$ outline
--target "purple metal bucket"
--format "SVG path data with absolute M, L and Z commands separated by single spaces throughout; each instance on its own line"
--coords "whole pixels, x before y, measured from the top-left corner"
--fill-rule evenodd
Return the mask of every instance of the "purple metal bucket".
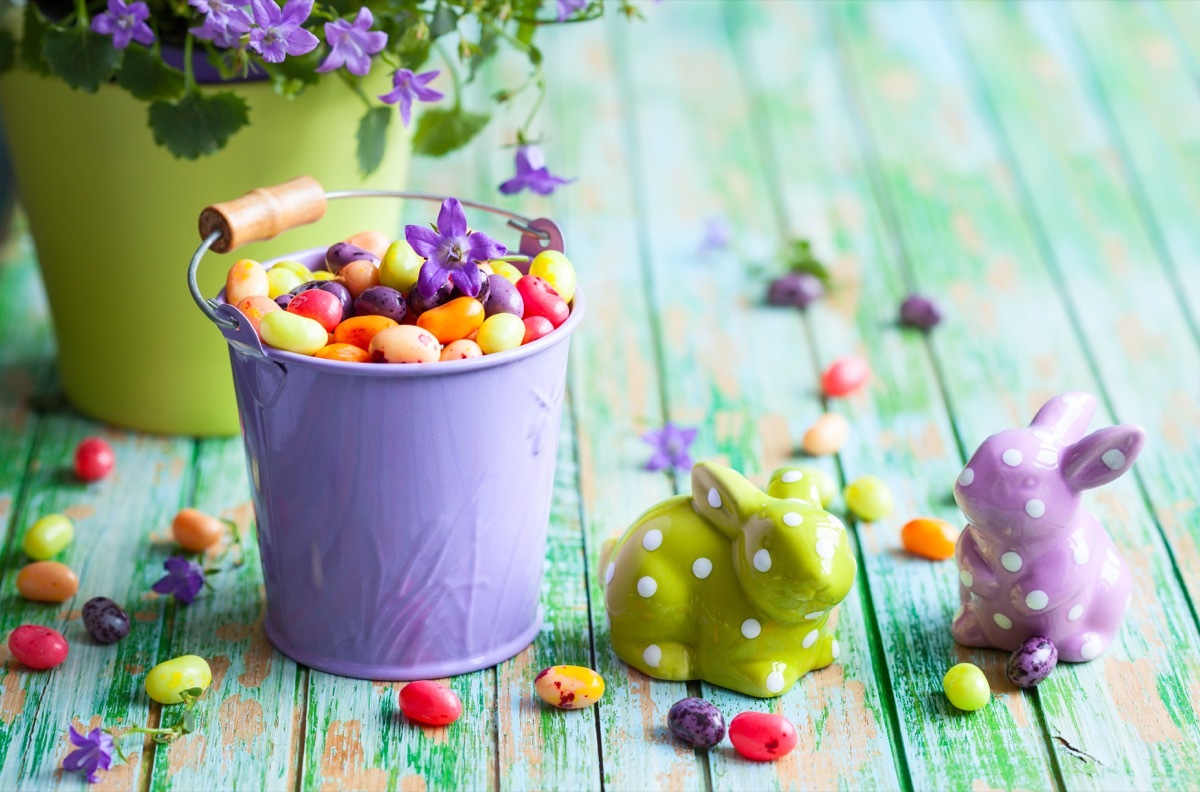
M 300 663 L 335 674 L 377 680 L 408 680 L 456 675 L 498 664 L 529 645 L 541 626 L 539 601 L 570 336 L 584 314 L 583 294 L 577 292 L 569 320 L 543 339 L 499 355 L 421 365 L 347 364 L 263 348 L 253 328 L 232 305 L 210 302 L 217 316 L 239 323 L 222 331 L 228 341 L 257 521 L 267 601 L 265 631 L 276 648 Z M 314 269 L 324 264 L 322 248 L 290 257 Z M 555 228 L 551 244 L 561 242 Z

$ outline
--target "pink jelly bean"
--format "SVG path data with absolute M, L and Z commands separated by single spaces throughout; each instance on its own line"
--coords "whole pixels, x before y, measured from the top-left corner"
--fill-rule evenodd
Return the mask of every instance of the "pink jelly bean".
M 457 720 L 462 714 L 463 706 L 457 694 L 445 685 L 432 681 L 417 681 L 405 685 L 400 692 L 399 701 L 402 712 L 408 719 L 420 723 L 437 726 L 447 725 Z
M 517 281 L 516 288 L 524 302 L 524 318 L 540 316 L 548 319 L 554 328 L 559 327 L 569 316 L 570 310 L 567 304 L 550 285 L 547 281 L 539 277 L 527 275 Z
M 67 657 L 69 649 L 67 642 L 63 635 L 54 629 L 38 625 L 22 625 L 13 630 L 8 637 L 8 648 L 13 657 L 29 668 L 40 670 L 52 668 L 62 663 Z
M 798 738 L 795 728 L 788 720 L 778 715 L 758 712 L 743 712 L 734 718 L 728 728 L 728 734 L 736 750 L 744 757 L 756 761 L 771 761 L 783 757 L 795 748 Z
M 870 376 L 870 368 L 866 361 L 858 357 L 844 357 L 836 360 L 825 370 L 821 377 L 821 385 L 823 393 L 829 397 L 838 397 L 845 396 L 861 388 Z

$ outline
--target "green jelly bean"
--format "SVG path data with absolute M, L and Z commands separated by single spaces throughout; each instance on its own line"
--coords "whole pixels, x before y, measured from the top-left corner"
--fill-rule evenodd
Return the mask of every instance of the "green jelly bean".
M 320 323 L 307 317 L 285 311 L 275 311 L 263 315 L 260 325 L 260 335 L 265 342 L 274 348 L 304 355 L 312 355 L 327 344 L 328 333 Z
M 296 261 L 286 260 L 274 263 L 268 273 L 268 277 L 271 270 L 281 269 L 290 271 L 299 277 L 302 283 L 308 282 L 314 279 L 312 271 L 301 263 Z
M 24 538 L 22 547 L 26 555 L 35 560 L 48 560 L 60 553 L 73 540 L 74 530 L 72 521 L 63 514 L 50 514 L 36 521 L 29 529 Z
M 853 481 L 845 488 L 844 497 L 847 507 L 860 520 L 866 522 L 876 522 L 892 513 L 894 506 L 894 498 L 888 485 L 881 479 L 875 476 L 863 476 Z
M 207 689 L 212 679 L 211 669 L 203 658 L 193 655 L 185 655 L 161 663 L 153 667 L 147 675 L 145 681 L 145 689 L 150 698 L 162 704 L 172 704 L 181 703 L 183 699 L 180 693 L 193 688 Z
M 406 294 L 416 284 L 419 272 L 424 261 L 405 240 L 401 239 L 394 242 L 389 246 L 380 264 L 378 274 L 380 284 L 397 290 Z
M 267 271 L 267 277 L 269 289 L 269 297 L 273 299 L 284 294 L 288 294 L 295 288 L 305 282 L 308 278 L 304 278 L 289 269 L 276 266 Z
M 484 354 L 491 354 L 519 347 L 522 343 L 525 332 L 525 326 L 522 319 L 511 313 L 502 312 L 493 315 L 484 320 L 478 331 L 476 340 Z
M 981 669 L 971 663 L 961 663 L 952 667 L 945 675 L 943 681 L 943 690 L 952 705 L 963 711 L 975 711 L 987 705 L 991 698 L 990 686 Z

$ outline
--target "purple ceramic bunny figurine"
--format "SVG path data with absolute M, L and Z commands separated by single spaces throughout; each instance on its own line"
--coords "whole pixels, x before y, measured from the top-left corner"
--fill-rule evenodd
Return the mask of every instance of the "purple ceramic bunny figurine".
M 986 439 L 958 478 L 953 495 L 969 521 L 956 546 L 962 606 L 953 620 L 952 635 L 961 645 L 1014 651 L 1029 637 L 1044 636 L 1056 645 L 1061 661 L 1079 662 L 1093 659 L 1109 646 L 1118 630 L 1130 598 L 1131 574 L 1102 525 L 1081 504 L 1080 492 L 1111 482 L 1129 470 L 1144 444 L 1144 429 L 1129 424 L 1105 428 L 1083 437 L 1097 405 L 1093 395 L 1071 391 L 1049 400 L 1027 428 L 1008 429 Z

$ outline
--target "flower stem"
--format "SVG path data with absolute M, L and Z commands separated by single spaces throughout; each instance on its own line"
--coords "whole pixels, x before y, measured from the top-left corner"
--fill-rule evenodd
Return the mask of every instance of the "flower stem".
M 76 0 L 76 11 L 78 22 L 79 30 L 86 31 L 90 29 L 90 20 L 86 6 L 86 0 Z
M 462 105 L 462 97 L 463 93 L 461 76 L 457 67 L 453 60 L 446 51 L 444 46 L 439 42 L 435 42 L 435 46 L 444 61 L 451 76 L 453 82 L 455 94 L 455 110 L 461 109 Z
M 193 64 L 193 58 L 194 38 L 193 34 L 189 32 L 185 37 L 184 53 L 185 95 L 191 92 L 195 83 Z

